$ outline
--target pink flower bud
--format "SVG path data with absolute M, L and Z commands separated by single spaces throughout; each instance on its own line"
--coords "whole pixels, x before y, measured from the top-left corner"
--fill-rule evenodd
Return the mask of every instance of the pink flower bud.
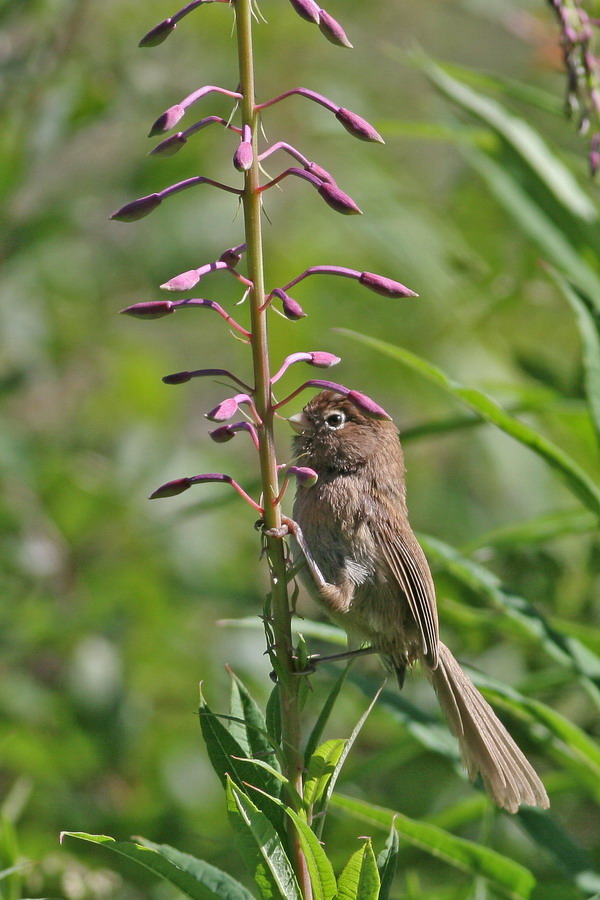
M 310 363 L 316 367 L 327 368 L 337 365 L 342 359 L 328 352 L 320 351 L 310 352 Z
M 251 168 L 253 161 L 253 151 L 252 144 L 247 141 L 241 141 L 236 150 L 233 159 L 233 166 L 239 171 L 246 171 Z
M 168 482 L 162 485 L 158 488 L 150 495 L 149 499 L 159 499 L 174 496 L 187 490 L 191 486 L 191 482 L 189 478 L 183 477 Z
M 391 279 L 369 272 L 362 272 L 358 278 L 359 283 L 378 294 L 389 298 L 408 297 L 416 297 L 419 295 L 402 284 Z
M 224 422 L 231 418 L 238 411 L 238 403 L 236 398 L 228 398 L 220 403 L 217 407 L 205 414 L 205 417 L 211 421 L 220 422 Z
M 287 295 L 283 298 L 282 305 L 282 309 L 285 317 L 292 321 L 297 321 L 306 316 L 306 314 L 298 302 L 289 296 Z
M 169 17 L 161 22 L 144 35 L 144 36 L 139 42 L 139 47 L 143 48 L 156 46 L 162 43 L 172 32 L 176 26 Z
M 309 162 L 305 167 L 306 171 L 320 179 L 322 181 L 328 182 L 335 183 L 334 179 L 329 172 L 315 162 Z
M 368 396 L 354 390 L 350 390 L 347 395 L 348 399 L 360 410 L 372 418 L 391 420 L 391 418 L 384 409 L 377 404 Z
M 290 320 L 295 321 L 305 317 L 306 315 L 299 303 L 287 294 L 284 290 L 277 288 L 272 291 L 271 295 L 282 300 L 282 307 L 284 315 Z
M 159 143 L 150 151 L 148 155 L 164 157 L 169 157 L 173 156 L 188 142 L 184 132 L 179 132 L 170 136 Z
M 350 215 L 363 214 L 360 209 L 350 196 L 346 194 L 333 183 L 327 182 L 323 182 L 317 189 L 319 194 L 331 208 L 340 213 L 346 215 Z
M 375 129 L 366 120 L 349 110 L 340 107 L 335 114 L 338 120 L 348 132 L 359 139 L 367 141 L 384 143 L 383 139 Z
M 174 313 L 175 311 L 172 301 L 158 301 L 142 302 L 125 308 L 120 311 L 123 314 L 129 315 L 133 317 L 152 319 L 159 318 Z
M 312 469 L 308 467 L 300 467 L 292 465 L 288 467 L 286 475 L 295 477 L 297 482 L 301 487 L 310 488 L 318 481 L 318 474 Z
M 185 108 L 177 104 L 162 113 L 152 126 L 148 136 L 152 137 L 159 134 L 162 134 L 172 129 L 181 119 L 185 113 Z
M 235 437 L 235 431 L 232 425 L 227 424 L 218 427 L 208 433 L 211 439 L 217 443 L 224 443 L 229 441 Z
M 322 33 L 331 43 L 350 49 L 354 46 L 349 40 L 342 27 L 332 16 L 323 9 L 320 9 L 318 26 Z
M 131 222 L 143 218 L 159 206 L 162 201 L 161 197 L 158 193 L 154 193 L 133 201 L 127 204 L 111 215 L 109 219 L 125 222 Z
M 180 274 L 160 285 L 162 290 L 175 291 L 187 291 L 196 285 L 200 279 L 196 269 L 192 269 Z
M 319 24 L 319 7 L 314 0 L 290 0 L 291 4 L 300 17 L 315 24 Z
M 246 249 L 246 244 L 243 244 L 236 247 L 229 248 L 222 253 L 219 258 L 219 261 L 224 263 L 231 268 L 235 268 L 241 260 L 242 256 Z

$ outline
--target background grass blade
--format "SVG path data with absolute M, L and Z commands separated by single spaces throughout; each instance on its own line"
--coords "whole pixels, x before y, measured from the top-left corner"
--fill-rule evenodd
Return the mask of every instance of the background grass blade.
M 227 779 L 227 804 L 229 820 L 237 838 L 236 844 L 255 882 L 263 900 L 273 900 L 278 897 L 284 900 L 302 900 L 300 891 L 293 869 L 282 842 L 269 820 L 244 792 L 237 788 L 231 779 Z
M 112 837 L 76 832 L 64 832 L 60 838 L 70 837 L 102 846 L 109 850 L 134 862 L 152 872 L 193 900 L 253 900 L 253 895 L 242 885 L 226 873 L 203 861 L 165 845 L 155 845 L 148 841 L 132 842 L 117 842 Z
M 337 331 L 394 359 L 441 387 L 454 398 L 534 452 L 553 469 L 559 473 L 568 487 L 596 516 L 600 518 L 600 489 L 569 455 L 534 429 L 505 412 L 499 404 L 479 389 L 466 387 L 446 376 L 442 370 L 413 353 L 384 341 L 342 328 Z
M 399 833 L 406 841 L 428 853 L 472 875 L 487 878 L 492 885 L 506 896 L 520 900 L 528 899 L 535 884 L 535 879 L 530 871 L 506 857 L 484 846 L 453 835 L 429 823 L 415 821 L 394 811 L 354 798 L 334 794 L 331 805 L 365 822 L 388 830 L 393 824 Z

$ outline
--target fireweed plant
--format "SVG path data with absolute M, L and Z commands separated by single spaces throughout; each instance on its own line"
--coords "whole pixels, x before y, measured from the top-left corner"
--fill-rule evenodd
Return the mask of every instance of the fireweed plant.
M 266 285 L 263 243 L 263 195 L 292 175 L 318 192 L 331 214 L 356 215 L 361 212 L 355 201 L 337 184 L 334 175 L 284 140 L 263 147 L 261 122 L 272 106 L 297 96 L 327 109 L 351 137 L 370 143 L 384 143 L 375 128 L 361 116 L 314 91 L 299 86 L 265 99 L 255 97 L 252 28 L 260 13 L 251 0 L 195 0 L 147 32 L 139 46 L 149 48 L 163 43 L 186 16 L 206 3 L 222 3 L 225 29 L 234 21 L 239 67 L 235 89 L 209 84 L 198 88 L 157 117 L 149 136 L 167 135 L 151 151 L 152 156 L 171 157 L 205 128 L 215 125 L 234 133 L 239 138 L 232 160 L 234 183 L 223 183 L 205 175 L 196 175 L 123 205 L 111 218 L 129 224 L 150 214 L 177 193 L 201 186 L 232 194 L 243 209 L 238 232 L 218 259 L 181 273 L 161 286 L 165 291 L 184 297 L 135 303 L 122 311 L 129 316 L 149 320 L 171 315 L 180 310 L 211 310 L 223 320 L 232 337 L 246 344 L 252 367 L 251 379 L 217 367 L 181 371 L 165 376 L 164 383 L 176 386 L 204 376 L 230 382 L 230 394 L 204 415 L 215 427 L 208 432 L 213 441 L 224 444 L 243 432 L 256 449 L 260 470 L 261 491 L 254 497 L 227 473 L 216 472 L 179 476 L 155 489 L 151 499 L 169 498 L 197 485 L 217 482 L 231 486 L 255 513 L 271 580 L 263 617 L 274 683 L 265 716 L 234 673 L 231 715 L 215 715 L 201 698 L 200 721 L 210 760 L 226 791 L 227 809 L 236 844 L 255 881 L 256 894 L 266 900 L 331 900 L 335 897 L 387 900 L 393 878 L 399 846 L 395 814 L 388 812 L 371 822 L 390 831 L 385 848 L 376 858 L 369 838 L 353 853 L 338 878 L 320 841 L 325 816 L 341 767 L 374 701 L 367 709 L 348 740 L 320 740 L 346 673 L 341 674 L 306 741 L 302 737 L 301 714 L 307 691 L 305 674 L 313 665 L 301 637 L 295 647 L 291 622 L 296 596 L 294 574 L 285 540 L 286 521 L 280 504 L 292 479 L 310 487 L 318 477 L 310 468 L 278 462 L 273 429 L 275 418 L 285 417 L 288 404 L 307 388 L 330 388 L 348 397 L 366 416 L 390 418 L 384 410 L 362 392 L 320 377 L 304 380 L 286 396 L 278 395 L 279 380 L 290 367 L 303 364 L 327 370 L 341 361 L 327 350 L 298 351 L 273 364 L 268 335 L 269 317 L 278 313 L 293 323 L 306 315 L 295 294 L 303 281 L 314 276 L 345 278 L 386 299 L 417 297 L 413 290 L 385 275 L 329 264 L 312 265 L 282 285 Z M 230 875 L 195 857 L 141 838 L 133 842 L 117 842 L 105 836 L 66 832 L 70 836 L 100 844 L 144 866 L 190 897 L 200 900 L 249 900 L 253 895 Z M 488 877 L 512 896 L 527 896 L 533 877 L 510 859 L 430 825 L 403 820 L 406 837 L 475 877 Z M 345 49 L 352 46 L 341 25 L 313 0 L 289 0 L 295 13 L 318 28 L 329 42 Z M 240 323 L 224 306 L 195 292 L 205 275 L 219 271 L 237 290 L 231 305 L 243 295 L 246 320 Z M 173 131 L 208 94 L 220 94 L 230 105 L 226 116 L 211 115 Z M 272 178 L 266 176 L 262 163 L 280 150 L 294 163 Z
M 600 165 L 600 63 L 593 50 L 600 19 L 591 17 L 584 8 L 581 0 L 548 0 L 558 22 L 560 34 L 560 44 L 566 76 L 565 99 L 565 113 L 567 117 L 574 120 L 579 134 L 584 135 L 591 134 L 588 156 L 589 167 L 591 175 L 595 175 Z

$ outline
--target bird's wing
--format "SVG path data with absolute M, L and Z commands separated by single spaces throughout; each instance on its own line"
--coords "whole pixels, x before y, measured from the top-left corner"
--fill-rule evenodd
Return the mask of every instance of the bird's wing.
M 384 528 L 378 541 L 382 555 L 390 568 L 392 574 L 404 593 L 413 616 L 419 628 L 422 639 L 424 658 L 432 670 L 438 666 L 438 655 L 439 633 L 435 590 L 433 581 L 425 555 L 414 535 L 410 531 L 399 532 L 390 528 Z

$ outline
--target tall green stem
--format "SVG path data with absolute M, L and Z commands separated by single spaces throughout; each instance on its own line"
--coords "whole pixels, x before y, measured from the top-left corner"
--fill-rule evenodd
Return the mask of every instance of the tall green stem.
M 265 527 L 272 530 L 281 526 L 281 507 L 276 501 L 278 494 L 278 478 L 273 429 L 274 413 L 271 396 L 267 317 L 267 310 L 261 309 L 265 298 L 261 214 L 260 176 L 257 141 L 259 126 L 259 112 L 256 108 L 255 98 L 251 0 L 236 0 L 237 32 L 240 84 L 242 96 L 242 123 L 251 127 L 254 162 L 245 175 L 243 198 L 248 274 L 253 286 L 250 296 L 253 365 L 255 382 L 255 403 L 263 424 L 258 430 Z M 282 732 L 282 747 L 287 766 L 286 774 L 298 795 L 302 797 L 303 763 L 299 695 L 299 677 L 294 675 L 291 630 L 291 617 L 288 594 L 284 549 L 281 539 L 267 538 L 267 553 L 271 583 L 271 611 L 280 693 Z M 296 872 L 304 897 L 309 900 L 312 895 L 306 863 L 300 847 L 296 830 L 290 821 L 290 848 Z

